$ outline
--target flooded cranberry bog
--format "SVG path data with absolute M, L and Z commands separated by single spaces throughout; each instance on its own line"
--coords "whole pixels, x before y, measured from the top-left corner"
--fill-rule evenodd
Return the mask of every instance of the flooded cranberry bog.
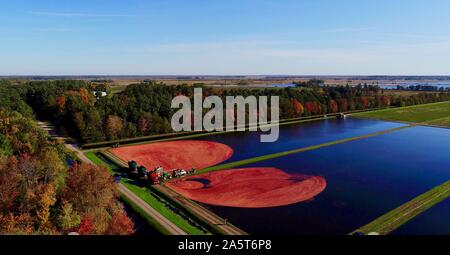
M 428 190 L 450 179 L 450 143 L 442 141 L 450 141 L 450 130 L 425 127 L 413 127 L 402 130 L 365 139 L 327 147 L 241 166 L 243 168 L 268 167 L 276 167 L 292 174 L 303 174 L 321 176 L 328 182 L 325 190 L 314 198 L 308 201 L 285 206 L 272 208 L 254 209 L 235 208 L 207 205 L 211 210 L 228 219 L 250 233 L 275 234 L 345 234 L 350 232 Z M 447 229 L 450 234 L 450 229 L 446 221 Z M 407 234 L 407 229 L 401 233 Z M 440 218 L 441 222 L 446 219 Z
M 214 135 L 210 135 L 198 138 L 196 140 L 212 141 L 225 144 L 233 148 L 234 154 L 227 160 L 222 163 L 227 163 L 244 159 L 305 147 L 334 141 L 368 134 L 399 127 L 405 126 L 405 124 L 393 122 L 389 122 L 366 119 L 361 119 L 349 118 L 345 120 L 330 119 L 285 125 L 280 126 L 279 138 L 276 142 L 270 143 L 260 143 L 260 132 L 237 132 Z
M 178 167 L 179 162 L 208 162 L 205 167 L 243 160 L 359 136 L 364 136 L 360 139 L 351 140 L 277 157 L 214 171 L 171 181 L 166 185 L 184 196 L 197 202 L 251 234 L 347 234 L 432 188 L 450 179 L 450 130 L 446 129 L 416 126 L 396 130 L 406 124 L 351 118 L 346 120 L 327 120 L 280 126 L 280 139 L 274 143 L 259 143 L 259 133 L 233 133 L 205 136 L 187 141 L 181 140 L 187 143 L 213 143 L 215 148 L 227 148 L 218 156 L 201 147 L 189 153 L 182 152 L 169 159 L 163 154 L 171 150 L 160 150 L 157 159 L 164 159 L 167 167 Z M 395 233 L 408 234 L 420 234 L 421 219 L 428 213 L 433 213 L 434 207 L 402 227 Z M 156 157 L 146 152 L 142 147 L 136 147 L 135 151 L 143 154 L 143 160 Z M 450 233 L 449 222 L 442 224 L 436 224 L 443 232 Z M 164 147 L 164 142 L 151 144 Z M 376 133 L 385 130 L 389 131 L 384 133 Z

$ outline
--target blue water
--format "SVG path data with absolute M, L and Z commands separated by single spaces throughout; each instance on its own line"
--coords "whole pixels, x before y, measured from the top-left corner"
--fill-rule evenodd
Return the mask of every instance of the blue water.
M 391 83 L 379 84 L 378 86 L 383 89 L 397 89 L 397 86 L 407 87 L 412 86 L 419 86 L 417 85 L 426 86 L 431 86 L 439 88 L 445 88 L 443 89 L 450 88 L 450 82 L 394 82 L 396 83 Z
M 272 84 L 271 87 L 280 88 L 294 87 L 298 86 L 295 84 L 289 83 L 291 84 Z
M 399 131 L 364 139 L 260 162 L 238 167 L 276 167 L 289 172 L 324 176 L 327 181 L 327 189 L 311 201 L 282 207 L 261 209 L 250 209 L 230 208 L 204 205 L 251 234 L 346 234 L 419 195 L 424 192 L 450 179 L 450 130 L 426 127 L 414 127 Z M 315 141 L 329 140 L 338 135 L 338 128 L 330 128 L 330 122 L 312 124 L 320 131 L 309 131 L 311 135 L 318 138 L 308 138 Z M 442 225 L 439 229 L 450 230 L 450 221 L 438 212 L 436 216 Z M 345 135 L 357 135 L 361 130 L 350 128 L 342 128 Z M 338 125 L 355 127 L 357 122 L 368 123 L 360 120 L 351 120 L 349 124 L 340 124 L 333 122 L 332 126 Z M 289 142 L 278 144 L 277 149 L 281 149 L 284 144 L 288 150 L 293 145 Z M 410 231 L 421 227 L 419 222 L 409 227 Z M 399 233 L 408 234 L 408 228 Z M 434 232 L 433 226 L 429 226 L 429 231 Z M 295 133 L 295 128 L 291 126 L 291 132 Z M 303 139 L 293 136 L 297 138 L 301 144 Z M 237 144 L 242 145 L 238 138 Z M 367 128 L 373 126 L 361 125 Z M 308 141 L 306 133 L 304 137 Z
M 234 152 L 233 156 L 224 163 L 285 151 L 319 144 L 338 140 L 372 133 L 397 127 L 403 126 L 404 124 L 371 120 L 367 120 L 350 118 L 345 120 L 336 120 L 336 119 L 320 121 L 307 122 L 303 123 L 280 126 L 279 138 L 277 142 L 271 143 L 260 143 L 260 132 L 238 132 L 202 137 L 198 140 L 214 141 L 226 144 L 233 148 Z

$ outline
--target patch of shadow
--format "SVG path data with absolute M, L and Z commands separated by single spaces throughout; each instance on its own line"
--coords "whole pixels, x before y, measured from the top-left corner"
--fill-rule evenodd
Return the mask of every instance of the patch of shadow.
M 140 186 L 141 188 L 142 184 L 140 181 L 136 180 L 128 180 L 126 181 L 129 185 L 130 184 L 137 186 Z
M 202 188 L 203 189 L 211 188 L 210 187 L 211 181 L 207 179 L 203 178 L 191 178 L 189 179 L 188 180 L 188 181 L 192 181 L 199 182 L 204 185 Z
M 290 182 L 297 183 L 302 182 L 312 177 L 304 176 L 296 176 L 294 175 L 290 177 L 286 180 L 292 181 Z

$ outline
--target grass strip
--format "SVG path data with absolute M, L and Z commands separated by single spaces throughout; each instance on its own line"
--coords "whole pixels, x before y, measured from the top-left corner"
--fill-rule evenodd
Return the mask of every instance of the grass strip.
M 215 225 L 211 224 L 210 224 L 199 217 L 192 211 L 188 208 L 187 208 L 177 201 L 173 199 L 172 199 L 164 193 L 155 188 L 151 187 L 152 191 L 153 191 L 158 195 L 162 197 L 166 200 L 180 208 L 182 208 L 185 213 L 186 213 L 196 221 L 207 228 L 212 234 L 225 235 L 227 234 Z
M 131 191 L 138 196 L 153 208 L 166 218 L 179 227 L 187 233 L 191 235 L 204 235 L 209 233 L 203 233 L 203 231 L 189 223 L 178 214 L 174 212 L 170 209 L 165 204 L 161 202 L 154 196 L 151 193 L 147 188 L 142 188 L 128 182 L 122 183 Z
M 372 232 L 376 232 L 382 235 L 387 235 L 401 226 L 419 215 L 433 206 L 447 199 L 450 195 L 450 181 L 448 181 L 420 195 L 408 202 L 390 211 L 364 226 L 350 233 L 361 232 L 366 234 Z
M 352 116 L 358 117 L 362 117 L 375 119 L 393 121 L 397 121 L 421 124 L 425 124 L 428 122 L 448 118 L 450 115 L 450 101 L 441 102 L 428 104 L 410 106 L 406 107 L 394 108 L 375 111 L 360 113 L 352 114 Z
M 124 203 L 128 206 L 135 212 L 143 219 L 144 219 L 146 223 L 155 229 L 160 233 L 164 235 L 170 235 L 170 232 L 165 229 L 162 225 L 151 217 L 138 206 L 124 195 L 120 195 L 121 199 L 123 203 Z

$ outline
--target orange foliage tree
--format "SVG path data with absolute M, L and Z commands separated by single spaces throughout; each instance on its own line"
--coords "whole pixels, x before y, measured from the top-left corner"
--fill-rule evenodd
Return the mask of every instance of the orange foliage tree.
M 133 223 L 126 214 L 122 212 L 118 212 L 113 215 L 108 227 L 105 233 L 108 235 L 128 235 L 134 233 L 134 225 Z
M 296 114 L 303 114 L 304 110 L 304 107 L 303 106 L 298 100 L 294 99 L 292 100 L 292 104 L 294 108 Z

